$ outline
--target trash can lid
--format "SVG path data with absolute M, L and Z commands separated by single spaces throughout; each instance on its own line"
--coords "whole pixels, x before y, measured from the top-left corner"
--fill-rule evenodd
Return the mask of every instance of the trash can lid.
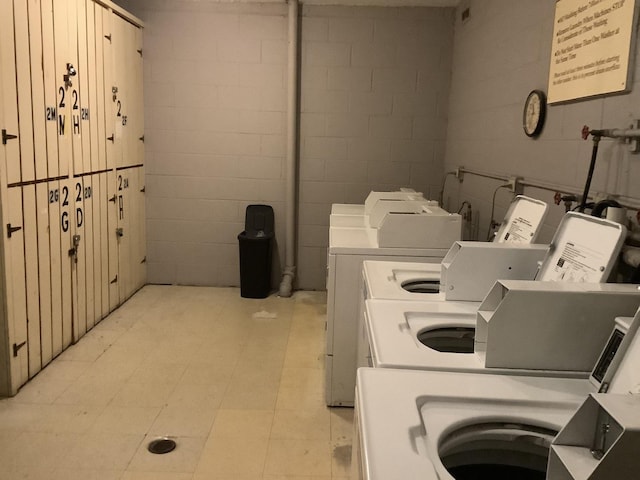
M 268 205 L 257 205 L 249 205 L 246 207 L 245 218 L 245 231 L 247 236 L 259 238 L 272 235 L 274 232 L 274 215 L 272 207 Z

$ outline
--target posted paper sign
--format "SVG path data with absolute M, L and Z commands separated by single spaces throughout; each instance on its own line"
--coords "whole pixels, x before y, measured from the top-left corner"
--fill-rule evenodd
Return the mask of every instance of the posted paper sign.
M 627 87 L 631 45 L 635 27 L 635 0 L 557 0 L 552 46 L 548 92 L 548 103 L 560 102 L 609 93 L 625 91 Z

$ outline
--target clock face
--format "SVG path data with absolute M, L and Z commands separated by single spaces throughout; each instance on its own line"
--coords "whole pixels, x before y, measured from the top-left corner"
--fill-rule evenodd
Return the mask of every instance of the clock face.
M 533 137 L 538 135 L 542 129 L 544 123 L 546 106 L 546 101 L 544 93 L 538 90 L 533 90 L 528 96 L 524 106 L 523 117 L 523 128 L 526 135 L 530 137 Z

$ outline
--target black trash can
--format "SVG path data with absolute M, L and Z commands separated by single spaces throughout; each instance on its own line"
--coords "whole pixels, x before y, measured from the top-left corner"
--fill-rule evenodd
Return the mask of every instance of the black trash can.
M 268 205 L 250 205 L 246 207 L 245 220 L 245 230 L 238 235 L 239 245 L 240 269 L 241 296 L 247 298 L 266 298 L 271 290 L 271 275 L 272 253 L 274 233 L 274 215 L 272 207 Z

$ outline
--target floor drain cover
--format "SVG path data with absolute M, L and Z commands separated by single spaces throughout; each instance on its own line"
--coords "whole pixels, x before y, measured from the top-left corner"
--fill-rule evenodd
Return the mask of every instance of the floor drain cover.
M 148 445 L 148 451 L 155 454 L 164 454 L 168 453 L 172 451 L 176 448 L 176 443 L 174 440 L 167 438 L 160 438 L 150 442 Z

